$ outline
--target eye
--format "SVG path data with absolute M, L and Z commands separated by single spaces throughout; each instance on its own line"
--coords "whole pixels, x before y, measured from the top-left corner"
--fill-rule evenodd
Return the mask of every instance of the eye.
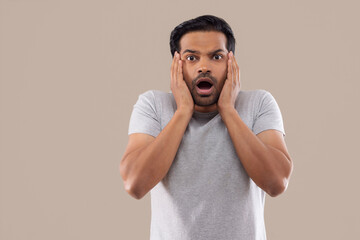
M 214 59 L 218 60 L 222 59 L 222 55 L 214 55 Z
M 191 55 L 187 56 L 186 59 L 190 61 L 194 61 L 195 60 L 195 56 Z

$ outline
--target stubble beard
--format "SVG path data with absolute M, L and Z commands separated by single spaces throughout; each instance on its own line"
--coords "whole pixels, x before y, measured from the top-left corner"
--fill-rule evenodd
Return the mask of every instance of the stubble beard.
M 191 95 L 195 104 L 199 106 L 209 106 L 214 104 L 217 103 L 220 95 L 220 92 L 218 88 L 218 82 L 216 78 L 212 76 L 208 73 L 200 73 L 196 78 L 192 80 L 191 85 L 191 86 L 188 85 Z M 196 81 L 200 78 L 208 78 L 212 80 L 214 89 L 212 93 L 209 95 L 201 95 L 197 93 L 196 88 Z

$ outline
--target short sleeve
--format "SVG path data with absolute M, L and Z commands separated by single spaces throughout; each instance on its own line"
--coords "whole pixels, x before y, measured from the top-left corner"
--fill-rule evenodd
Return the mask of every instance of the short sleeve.
M 137 101 L 135 105 L 133 106 L 133 110 L 131 115 L 129 124 L 128 135 L 135 133 L 143 133 L 151 135 L 155 137 L 159 134 L 161 130 L 161 126 L 156 109 L 156 105 L 155 96 L 152 91 L 147 91 L 139 96 Z
M 283 133 L 283 136 L 285 136 L 285 132 L 283 122 L 282 115 L 279 107 L 275 99 L 270 92 L 263 90 L 264 93 L 260 99 L 253 126 L 253 130 L 254 134 L 257 134 L 265 130 L 272 129 L 278 130 L 279 131 Z

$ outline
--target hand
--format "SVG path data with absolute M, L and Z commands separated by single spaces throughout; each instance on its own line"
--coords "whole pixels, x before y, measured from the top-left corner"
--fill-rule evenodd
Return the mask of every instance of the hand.
M 177 109 L 181 111 L 185 111 L 187 113 L 192 114 L 194 110 L 194 102 L 190 92 L 183 78 L 182 65 L 183 62 L 180 58 L 180 54 L 176 51 L 173 58 L 173 61 L 171 67 L 171 83 L 170 87 L 175 99 L 177 105 Z
M 232 51 L 231 50 L 229 54 L 228 52 L 228 66 L 227 79 L 226 79 L 218 100 L 217 107 L 220 114 L 225 111 L 230 110 L 235 108 L 235 102 L 238 95 L 240 91 L 240 72 L 239 67 L 236 61 Z

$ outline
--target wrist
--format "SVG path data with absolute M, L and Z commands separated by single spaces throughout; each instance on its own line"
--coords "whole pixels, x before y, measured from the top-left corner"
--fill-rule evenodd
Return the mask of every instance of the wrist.
M 233 114 L 238 114 L 234 106 L 225 106 L 221 107 L 218 107 L 218 110 L 223 120 L 227 120 L 225 119 Z
M 191 116 L 192 117 L 194 109 L 188 108 L 190 107 L 184 108 L 186 107 L 181 107 L 177 109 L 175 113 L 178 115 L 188 118 L 190 121 Z
M 224 106 L 218 105 L 218 110 L 221 115 L 225 115 L 230 113 L 236 111 L 235 107 L 232 105 L 228 105 Z

